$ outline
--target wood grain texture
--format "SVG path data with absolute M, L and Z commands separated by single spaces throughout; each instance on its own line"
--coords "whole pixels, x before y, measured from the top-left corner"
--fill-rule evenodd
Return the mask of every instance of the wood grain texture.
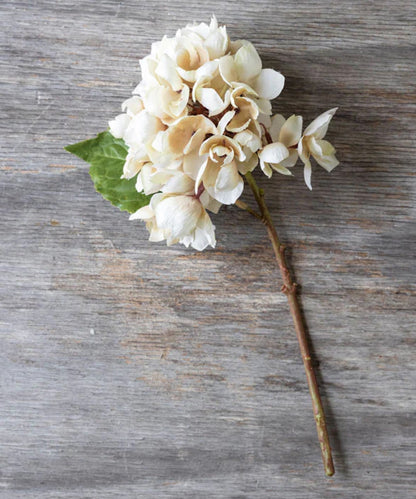
M 221 1 L 195 3 L 182 1 L 3 1 L 1 5 L 0 53 L 1 303 L 0 498 L 108 498 L 412 498 L 416 496 L 415 351 L 415 221 L 416 11 L 413 1 Z M 290 259 L 302 288 L 302 301 L 316 356 L 333 445 L 337 474 L 331 479 L 324 478 L 303 368 L 284 295 L 279 295 L 280 280 L 264 227 L 235 208 L 224 209 L 216 218 L 218 249 L 201 253 L 147 242 L 147 232 L 95 194 L 86 165 L 65 153 L 61 147 L 103 130 L 138 81 L 138 60 L 147 53 L 151 42 L 191 21 L 208 20 L 213 12 L 228 26 L 231 37 L 253 40 L 267 65 L 283 71 L 288 83 L 275 109 L 303 114 L 307 121 L 330 107 L 340 106 L 329 135 L 343 164 L 330 175 L 315 167 L 312 194 L 303 185 L 300 167 L 294 180 L 275 175 L 271 181 L 260 179 L 282 239 L 290 244 Z

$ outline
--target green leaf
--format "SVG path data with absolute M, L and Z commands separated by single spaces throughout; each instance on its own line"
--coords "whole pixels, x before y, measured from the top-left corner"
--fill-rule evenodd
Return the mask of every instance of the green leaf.
M 149 204 L 151 197 L 137 191 L 135 187 L 136 180 L 135 178 L 128 180 L 120 178 L 123 172 L 123 167 L 128 150 L 124 140 L 116 138 L 107 131 L 98 134 L 95 138 L 86 140 L 78 143 L 66 146 L 65 150 L 79 157 L 91 165 L 89 172 L 97 191 L 106 199 L 121 210 L 125 210 L 132 213 L 144 206 Z

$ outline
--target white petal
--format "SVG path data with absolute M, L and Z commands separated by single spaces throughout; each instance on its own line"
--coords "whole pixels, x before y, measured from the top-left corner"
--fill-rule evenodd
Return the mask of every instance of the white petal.
M 248 82 L 260 74 L 262 66 L 261 60 L 255 48 L 250 42 L 246 42 L 237 52 L 234 57 L 234 62 L 237 69 L 239 80 L 243 82 Z
M 270 100 L 276 98 L 282 91 L 284 87 L 285 80 L 284 76 L 280 73 L 272 69 L 263 69 L 253 84 L 254 90 L 258 93 L 259 97 L 264 98 Z
M 123 113 L 115 117 L 115 119 L 110 121 L 109 122 L 110 133 L 116 138 L 122 138 L 131 120 L 131 117 L 126 114 Z
M 289 152 L 287 148 L 283 144 L 279 142 L 275 142 L 267 145 L 259 152 L 259 157 L 263 162 L 278 164 L 289 156 Z
M 338 108 L 334 108 L 327 111 L 318 116 L 315 120 L 312 121 L 310 125 L 306 128 L 304 132 L 304 136 L 313 135 L 318 139 L 322 139 L 326 134 L 329 124 L 331 120 Z

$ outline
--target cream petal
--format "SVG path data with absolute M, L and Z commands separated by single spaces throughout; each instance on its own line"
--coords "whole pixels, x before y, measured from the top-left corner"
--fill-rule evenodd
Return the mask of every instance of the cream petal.
M 227 136 L 221 135 L 215 135 L 210 137 L 203 142 L 200 148 L 199 152 L 201 155 L 210 153 L 211 148 L 222 146 L 228 149 L 233 151 L 239 161 L 245 161 L 245 155 L 240 145 L 233 139 Z
M 163 54 L 157 66 L 155 71 L 158 76 L 164 80 L 165 84 L 170 85 L 174 91 L 181 90 L 183 83 L 176 70 L 176 65 L 174 61 L 170 57 L 165 54 Z
M 231 132 L 236 133 L 238 133 L 246 129 L 250 124 L 251 120 L 250 116 L 248 116 L 242 113 L 239 113 L 233 118 L 227 126 L 226 129 Z
M 178 195 L 180 196 L 170 196 L 165 198 L 156 206 L 155 213 L 156 220 L 158 227 L 168 230 L 172 238 L 179 238 L 184 237 L 192 232 L 195 228 L 202 210 L 204 210 L 200 202 L 192 196 Z
M 238 73 L 235 66 L 234 62 L 234 58 L 230 55 L 226 55 L 219 59 L 219 70 L 222 78 L 228 85 L 232 86 L 232 82 L 238 80 Z
M 192 242 L 191 241 L 191 246 L 198 251 L 202 251 L 207 248 L 206 247 L 210 245 L 214 248 L 216 243 L 215 244 L 215 239 L 212 244 L 210 238 L 209 238 L 207 233 L 201 229 L 197 227 L 195 230 Z
M 260 157 L 260 166 L 262 170 L 268 178 L 271 178 L 273 171 L 269 164 L 264 162 Z
M 162 185 L 153 181 L 152 175 L 154 172 L 154 168 L 152 164 L 147 164 L 143 166 L 143 167 L 138 176 L 136 183 L 136 190 L 139 192 L 143 192 L 147 195 L 153 194 L 159 191 Z
M 263 161 L 269 163 L 277 164 L 289 157 L 289 152 L 287 148 L 283 144 L 279 142 L 275 142 L 267 145 L 259 152 L 259 158 Z
M 271 102 L 267 99 L 261 98 L 259 98 L 254 100 L 259 110 L 262 114 L 270 116 L 272 113 L 272 107 Z
M 228 46 L 228 38 L 225 27 L 221 28 L 213 32 L 205 39 L 204 44 L 208 52 L 211 59 L 215 59 L 220 57 L 224 55 L 227 50 Z
M 181 116 L 185 109 L 188 103 L 190 94 L 190 90 L 187 85 L 183 85 L 179 95 L 179 98 L 170 102 L 170 104 L 168 107 L 173 116 L 177 117 Z
M 298 144 L 298 153 L 301 160 L 305 165 L 309 160 L 310 152 L 308 146 L 308 142 L 306 138 L 302 137 Z
M 304 136 L 314 135 L 317 139 L 321 139 L 325 136 L 330 122 L 332 118 L 336 112 L 338 108 L 333 108 L 323 113 L 310 123 L 310 125 L 306 128 L 304 132 Z
M 241 146 L 246 147 L 252 152 L 256 152 L 260 149 L 262 144 L 261 142 L 261 138 L 250 130 L 246 129 L 238 133 L 234 136 L 234 140 L 238 142 Z
M 132 118 L 123 136 L 125 141 L 129 147 L 139 146 L 146 143 L 150 140 L 153 140 L 157 132 L 163 129 L 163 125 L 158 118 L 143 110 Z
M 208 214 L 205 211 L 200 217 L 198 221 L 196 229 L 195 228 L 194 238 L 191 244 L 194 249 L 201 251 L 205 249 L 209 244 L 214 248 L 216 244 L 215 235 L 215 227 L 212 222 Z
M 234 63 L 238 73 L 239 78 L 237 79 L 243 82 L 248 82 L 252 79 L 256 77 L 260 74 L 262 67 L 262 63 L 260 58 L 255 48 L 252 43 L 246 42 L 237 52 L 234 57 Z
M 146 221 L 151 219 L 155 216 L 153 210 L 150 205 L 146 205 L 130 215 L 129 220 L 134 220 L 138 219 Z
M 196 79 L 198 80 L 201 78 L 206 78 L 213 79 L 217 73 L 218 71 L 219 61 L 217 60 L 213 60 L 207 62 L 201 66 L 201 67 L 196 70 Z
M 172 193 L 193 194 L 195 187 L 195 182 L 187 175 L 181 172 L 177 172 L 176 174 L 172 176 L 160 190 L 165 193 Z
M 205 189 L 200 196 L 200 200 L 205 209 L 206 209 L 216 214 L 217 214 L 222 204 L 216 200 L 211 196 L 209 194 Z
M 202 115 L 194 115 L 181 118 L 171 125 L 165 133 L 166 139 L 166 149 L 171 153 L 175 155 L 180 155 L 187 154 L 199 148 L 207 134 L 215 134 L 217 130 L 212 121 Z
M 163 230 L 153 227 L 152 227 L 150 231 L 149 241 L 152 242 L 160 242 L 166 239 L 166 236 Z
M 304 179 L 307 186 L 310 190 L 312 190 L 311 181 L 311 164 L 308 158 L 307 160 L 304 164 Z
M 132 178 L 140 171 L 142 167 L 148 160 L 147 154 L 145 149 L 141 149 L 134 151 L 130 150 L 126 157 L 125 162 L 123 166 L 123 173 L 121 177 L 122 178 L 127 180 Z
M 209 110 L 210 115 L 217 112 L 217 110 L 222 108 L 223 104 L 223 101 L 216 91 L 212 88 L 201 88 L 197 90 L 196 95 L 197 99 L 205 108 Z
M 314 158 L 320 166 L 324 168 L 326 171 L 330 172 L 340 163 L 335 156 L 336 151 L 334 147 L 328 141 L 322 140 L 316 140 L 316 142 L 312 136 L 311 145 L 311 152 Z
M 226 128 L 228 124 L 234 116 L 236 112 L 235 110 L 231 110 L 227 112 L 226 112 L 220 120 L 217 126 L 217 134 L 222 135 L 223 135 Z
M 192 151 L 192 152 L 184 156 L 183 161 L 183 171 L 189 176 L 196 181 L 199 172 L 203 166 L 207 159 L 207 155 L 199 155 L 199 151 Z
M 139 61 L 140 65 L 142 78 L 143 83 L 150 85 L 156 85 L 159 83 L 156 77 L 155 78 L 155 73 L 157 65 L 157 60 L 150 56 L 147 56 Z M 138 87 L 132 92 L 137 94 L 136 90 Z
M 272 123 L 271 120 L 270 115 L 264 114 L 260 112 L 258 119 L 258 122 L 263 125 L 266 129 L 270 129 Z M 272 140 L 276 141 L 278 140 L 278 137 L 277 136 L 275 139 Z
M 247 43 L 246 40 L 240 40 L 242 39 L 238 40 L 230 41 L 229 47 L 230 49 L 230 53 L 235 55 L 235 54 L 241 47 Z
M 285 80 L 284 76 L 280 73 L 272 69 L 263 69 L 260 73 L 256 79 L 253 84 L 254 90 L 258 93 L 259 97 L 264 98 L 270 100 L 275 98 L 279 96 L 282 91 L 284 87 Z
M 280 163 L 281 166 L 286 168 L 290 168 L 293 167 L 296 163 L 298 159 L 298 153 L 296 149 L 289 149 L 289 154 L 288 158 L 287 158 Z
M 279 136 L 279 141 L 289 147 L 297 145 L 302 135 L 302 122 L 303 124 L 302 116 L 293 115 L 287 119 L 281 128 Z
M 197 194 L 200 185 L 204 178 L 204 184 L 206 187 L 206 182 L 208 178 L 209 169 L 210 165 L 210 161 L 205 154 L 205 160 L 199 168 L 199 169 L 196 176 L 195 183 L 195 194 Z
M 258 163 L 258 158 L 257 154 L 252 154 L 246 161 L 242 162 L 237 162 L 238 171 L 242 174 L 245 175 L 245 174 L 254 170 Z
M 239 174 L 235 163 L 232 163 L 220 168 L 215 185 L 215 199 L 225 204 L 233 204 L 240 196 L 244 187 L 244 182 L 242 178 Z
M 139 96 L 135 95 L 130 98 L 126 100 L 122 103 L 122 111 L 127 112 L 128 116 L 133 116 L 138 113 L 144 109 L 142 100 Z
M 202 178 L 204 186 L 210 194 L 214 197 L 213 194 L 216 181 L 219 171 L 219 167 L 214 163 L 207 159 L 207 163 L 204 166 L 202 173 L 197 177 L 197 186 L 198 184 L 198 178 Z
M 270 165 L 272 169 L 281 174 L 289 176 L 293 173 L 281 164 L 272 164 Z
M 178 67 L 176 69 L 177 72 L 184 81 L 192 83 L 196 81 L 197 79 L 197 74 L 196 70 L 186 70 L 182 68 Z
M 274 142 L 278 142 L 279 140 L 280 131 L 284 124 L 286 120 L 285 119 L 282 115 L 278 114 L 275 114 L 271 119 L 271 123 L 269 127 L 267 127 L 270 135 L 272 139 Z
M 155 183 L 163 185 L 167 183 L 172 177 L 172 176 L 176 174 L 176 172 L 174 171 L 162 169 L 158 169 L 157 167 L 154 167 L 151 174 L 151 179 L 153 183 Z
M 243 97 L 250 97 L 250 98 L 254 97 L 258 98 L 259 96 L 252 86 L 246 83 L 242 82 L 232 82 L 233 84 L 232 97 L 234 98 L 242 96 Z
M 109 124 L 110 133 L 116 138 L 122 138 L 129 124 L 130 124 L 131 118 L 129 115 L 123 113 L 115 117 L 113 120 L 109 121 L 108 126 Z

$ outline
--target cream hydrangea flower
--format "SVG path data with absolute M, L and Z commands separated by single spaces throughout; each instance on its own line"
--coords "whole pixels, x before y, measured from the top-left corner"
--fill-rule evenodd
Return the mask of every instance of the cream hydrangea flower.
M 151 52 L 140 61 L 142 79 L 133 92 L 133 96 L 122 104 L 122 113 L 108 123 L 114 137 L 123 139 L 128 149 L 123 170 L 123 179 L 136 179 L 136 190 L 152 197 L 149 205 L 137 211 L 130 218 L 145 220 L 152 241 L 166 240 L 168 244 L 181 243 L 199 249 L 215 245 L 214 228 L 206 210 L 217 213 L 222 204 L 235 204 L 244 190 L 244 177 L 259 164 L 263 172 L 271 178 L 273 170 L 289 176 L 299 156 L 305 165 L 305 179 L 310 189 L 310 156 L 329 171 L 337 165 L 334 148 L 323 139 L 335 109 L 326 112 L 313 121 L 302 135 L 302 116 L 293 115 L 286 119 L 278 113 L 271 118 L 271 100 L 279 96 L 283 89 L 285 80 L 282 74 L 270 68 L 263 68 L 261 59 L 253 44 L 245 40 L 230 41 L 225 26 L 219 26 L 214 16 L 209 24 L 194 24 L 178 30 L 173 37 L 166 37 L 152 44 Z
M 329 142 L 323 139 L 327 132 L 329 124 L 338 108 L 334 108 L 325 112 L 319 116 L 306 128 L 298 146 L 299 157 L 304 164 L 304 174 L 305 182 L 309 189 L 312 190 L 311 181 L 311 167 L 310 156 L 312 156 L 319 165 L 323 167 L 326 171 L 330 172 L 340 163 L 335 156 L 336 149 Z
M 302 117 L 293 115 L 287 120 L 281 115 L 278 114 L 272 117 L 270 126 L 267 136 L 272 142 L 267 144 L 258 154 L 261 168 L 266 175 L 270 178 L 274 170 L 285 175 L 291 175 L 289 168 L 293 167 L 296 163 L 298 158 L 298 153 L 296 147 L 302 135 Z
M 146 221 L 146 226 L 150 233 L 149 241 L 159 241 L 166 240 L 169 246 L 178 242 L 183 244 L 187 247 L 191 246 L 195 249 L 202 251 L 208 246 L 215 247 L 216 243 L 215 236 L 215 228 L 211 221 L 209 216 L 200 200 L 196 196 L 180 194 L 179 195 L 161 193 L 153 195 L 150 204 L 140 209 L 130 216 L 130 220 L 140 219 Z
M 211 196 L 218 201 L 225 204 L 233 204 L 240 196 L 244 187 L 244 182 L 241 176 L 238 168 L 240 163 L 244 162 L 246 157 L 239 143 L 231 138 L 224 135 L 214 135 L 206 140 L 201 146 L 199 152 L 200 156 L 207 155 L 207 159 L 199 170 L 196 180 L 195 189 L 198 190 L 202 181 L 204 187 Z

